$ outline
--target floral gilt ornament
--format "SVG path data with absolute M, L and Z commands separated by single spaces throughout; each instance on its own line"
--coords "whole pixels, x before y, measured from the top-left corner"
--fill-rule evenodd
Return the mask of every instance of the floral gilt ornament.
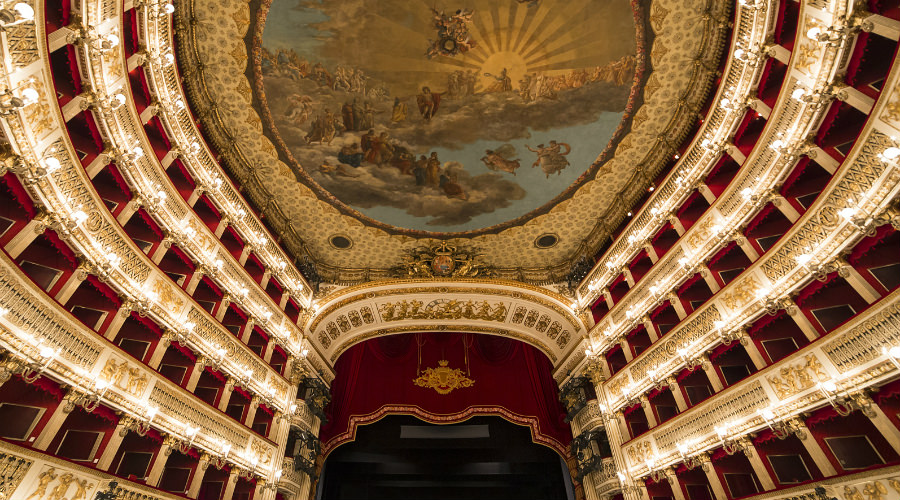
M 419 377 L 413 380 L 414 385 L 426 388 L 431 388 L 440 394 L 445 395 L 456 389 L 466 388 L 474 385 L 475 381 L 467 377 L 462 370 L 449 368 L 447 360 L 439 360 L 439 367 L 433 368 L 426 368 Z

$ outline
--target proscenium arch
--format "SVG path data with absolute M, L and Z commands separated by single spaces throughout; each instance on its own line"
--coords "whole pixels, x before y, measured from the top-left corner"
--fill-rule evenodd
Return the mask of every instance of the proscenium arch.
M 311 344 L 332 367 L 343 352 L 360 342 L 387 335 L 415 332 L 466 332 L 501 336 L 521 341 L 533 346 L 545 354 L 556 368 L 578 345 L 592 325 L 592 317 L 586 313 L 576 314 L 573 310 L 571 300 L 544 288 L 511 281 L 464 279 L 404 279 L 383 281 L 345 288 L 328 295 L 317 303 L 316 314 L 307 322 L 306 331 Z

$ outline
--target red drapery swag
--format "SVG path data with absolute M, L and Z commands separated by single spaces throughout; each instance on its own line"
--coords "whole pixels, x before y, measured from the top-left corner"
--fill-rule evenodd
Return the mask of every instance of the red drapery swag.
M 433 423 L 456 423 L 477 415 L 496 415 L 517 424 L 530 426 L 534 442 L 549 446 L 565 457 L 572 437 L 570 427 L 564 421 L 565 412 L 558 398 L 558 390 L 552 375 L 552 367 L 546 356 L 534 347 L 521 342 L 496 336 L 455 333 L 417 333 L 394 335 L 371 340 L 355 345 L 342 354 L 335 365 L 336 377 L 331 388 L 332 400 L 326 411 L 328 422 L 321 427 L 320 438 L 326 455 L 337 446 L 354 439 L 356 427 L 376 421 L 389 414 L 410 414 Z M 461 370 L 474 384 L 442 395 L 432 388 L 417 386 L 413 380 L 428 368 L 438 368 L 440 360 L 447 360 L 448 368 Z

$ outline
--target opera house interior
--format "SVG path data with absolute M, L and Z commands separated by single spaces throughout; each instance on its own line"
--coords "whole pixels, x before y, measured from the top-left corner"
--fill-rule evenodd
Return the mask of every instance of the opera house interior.
M 0 0 L 0 500 L 480 500 L 900 500 L 900 67 L 894 68 L 900 34 L 899 0 Z

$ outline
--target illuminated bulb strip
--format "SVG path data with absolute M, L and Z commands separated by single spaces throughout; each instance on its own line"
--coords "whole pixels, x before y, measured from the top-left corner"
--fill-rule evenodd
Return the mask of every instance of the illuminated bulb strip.
M 246 297 L 247 286 L 256 286 L 257 296 L 270 303 L 265 306 L 254 303 L 246 303 L 251 313 L 256 308 L 257 324 L 271 335 L 277 329 L 282 330 L 287 326 L 294 335 L 302 336 L 302 333 L 280 310 L 274 302 L 242 268 L 235 261 L 231 266 L 232 270 L 243 275 L 247 283 L 231 280 L 231 286 L 224 288 L 233 294 L 239 290 L 239 296 Z M 152 180 L 145 177 L 142 170 L 131 164 L 146 156 L 137 155 L 130 161 L 120 167 L 132 186 L 142 193 L 144 198 L 157 200 L 156 205 L 163 203 L 167 199 L 182 200 L 176 192 L 169 196 L 166 191 Z M 97 113 L 105 118 L 105 127 L 114 143 L 120 142 L 128 145 L 133 142 L 122 129 L 117 127 L 120 114 L 109 114 L 101 111 Z M 164 217 L 170 214 L 165 210 L 157 210 L 153 216 L 168 232 L 177 234 L 184 224 Z M 192 238 L 187 238 L 181 246 L 191 254 L 197 262 L 209 264 L 207 256 L 201 250 L 191 251 L 190 244 L 194 242 Z M 211 232 L 207 237 L 218 244 L 218 253 L 227 254 L 226 258 L 233 259 Z M 271 322 L 271 308 L 281 312 L 281 321 L 275 324 Z M 300 358 L 301 351 L 299 348 L 293 348 L 286 342 L 282 345 L 287 351 Z M 265 236 L 257 235 L 257 243 L 264 246 L 267 242 Z M 208 231 L 204 223 L 198 221 L 198 226 L 204 231 Z M 189 207 L 183 203 L 184 210 L 189 212 Z M 172 189 L 167 183 L 165 188 Z M 118 137 L 119 141 L 114 140 Z
M 11 324 L 5 324 L 0 329 L 0 333 L 7 332 L 25 347 L 29 348 L 35 354 L 30 354 L 12 346 L 7 351 L 27 365 L 31 364 L 33 359 L 42 364 L 40 373 L 26 381 L 33 384 L 39 376 L 52 378 L 65 385 L 71 386 L 76 392 L 83 395 L 80 403 L 92 411 L 102 403 L 133 419 L 139 426 L 143 426 L 143 435 L 151 427 L 157 429 L 163 433 L 179 437 L 193 446 L 216 456 L 220 454 L 220 449 L 213 448 L 210 444 L 221 442 L 212 438 L 216 433 L 198 426 L 194 427 L 168 415 L 158 407 L 152 406 L 146 401 L 139 400 L 118 386 L 91 373 L 74 366 L 59 356 L 60 349 L 55 349 L 43 344 L 43 339 L 36 340 L 26 332 Z M 226 452 L 223 458 L 232 464 L 246 468 L 251 462 L 245 451 L 244 456 L 233 455 L 229 458 Z M 242 434 L 252 435 L 253 431 L 246 427 L 240 425 Z
M 757 290 L 757 297 L 735 316 L 714 322 L 712 333 L 720 333 L 737 330 L 753 321 L 766 311 L 765 299 L 776 290 L 775 297 L 784 297 L 805 285 L 816 277 L 807 269 L 815 263 L 832 262 L 840 253 L 855 244 L 864 234 L 858 231 L 838 243 L 833 239 L 843 234 L 846 228 L 853 225 L 851 221 L 846 220 L 841 224 L 836 224 L 816 247 L 807 247 L 804 253 L 795 258 L 795 267 L 785 273 L 781 280 L 768 288 Z M 795 244 L 793 239 L 805 229 L 807 225 L 816 223 L 826 200 L 837 190 L 844 190 L 849 182 L 847 169 L 838 171 L 838 176 L 830 191 L 824 192 L 816 203 L 769 254 L 753 264 L 746 272 L 760 269 L 767 263 L 779 257 L 779 250 L 786 245 Z M 638 380 L 633 380 L 630 387 L 644 391 L 653 389 L 655 376 L 662 373 L 666 376 L 676 372 L 686 365 L 690 365 L 693 360 L 687 353 L 706 352 L 722 341 L 718 335 L 706 335 L 695 343 L 679 350 L 681 359 L 670 359 L 666 362 L 653 368 L 655 374 Z M 856 204 L 866 207 L 876 204 L 876 211 L 887 207 L 900 188 L 896 179 L 890 181 L 893 165 L 887 168 L 878 180 L 883 184 L 876 184 L 857 198 L 847 202 L 855 204 L 838 211 L 847 220 L 846 211 L 857 212 Z M 879 131 L 873 127 L 867 131 L 867 135 L 861 135 L 857 142 L 870 142 L 872 134 Z M 634 360 L 645 359 L 661 347 L 656 345 Z M 741 280 L 737 280 L 721 290 L 725 294 L 734 289 Z M 623 397 L 618 401 L 617 408 L 627 404 L 634 398 Z M 886 188 L 890 194 L 885 198 L 873 187 Z M 617 380 L 626 380 L 624 371 L 612 379 L 613 384 Z M 846 159 L 846 165 L 852 165 L 858 158 L 854 157 Z M 707 303 L 699 312 L 712 306 Z
M 722 153 L 709 151 L 706 147 L 712 144 L 724 144 L 735 133 L 737 121 L 747 112 L 741 108 L 728 108 L 726 116 L 716 121 L 711 118 L 704 123 L 696 138 L 707 137 L 698 144 L 697 140 L 679 160 L 661 186 L 657 187 L 650 199 L 618 238 L 617 243 L 626 239 L 632 244 L 623 249 L 618 249 L 616 245 L 602 257 L 578 288 L 586 287 L 588 294 L 581 296 L 580 301 L 585 304 L 594 302 L 600 296 L 597 292 L 607 286 L 619 274 L 608 270 L 618 270 L 644 247 L 633 242 L 642 242 L 657 232 L 667 221 L 658 216 L 668 213 L 682 203 L 691 191 L 683 180 L 701 178 L 715 163 Z M 746 101 L 753 90 L 755 81 L 761 76 L 761 71 L 733 58 L 723 74 L 728 75 L 734 72 L 749 73 L 738 81 L 739 88 L 728 89 L 721 85 L 718 91 L 720 95 L 727 93 L 731 95 L 730 101 Z M 748 15 L 754 22 L 754 28 L 747 29 L 748 35 L 759 39 L 735 40 L 735 44 L 744 43 L 748 44 L 761 43 L 767 35 L 768 9 L 755 4 Z M 689 165 L 687 158 L 701 157 L 694 165 Z M 642 227 L 638 227 L 640 221 L 648 219 L 644 214 L 650 214 L 649 221 Z M 741 26 L 734 26 L 734 34 L 744 31 Z M 717 109 L 713 108 L 707 116 L 713 118 Z M 667 199 L 660 193 L 672 191 Z M 737 19 L 744 22 L 744 16 L 739 12 Z M 748 7 L 742 5 L 741 12 Z M 723 98 L 717 96 L 716 102 Z
M 44 206 L 50 215 L 51 226 L 65 237 L 70 247 L 98 267 L 106 267 L 111 278 L 110 282 L 126 296 L 157 307 L 161 310 L 165 310 L 164 305 L 157 303 L 159 297 L 153 292 L 142 292 L 143 283 L 135 283 L 118 269 L 119 257 L 109 249 L 108 242 L 102 246 L 81 227 L 88 220 L 88 215 L 80 205 L 76 205 L 66 199 L 59 196 L 54 181 L 50 177 L 51 181 L 42 186 L 26 183 L 38 198 L 38 203 Z M 14 145 L 22 154 L 27 166 L 40 164 L 34 159 L 35 155 L 28 142 L 19 142 Z M 43 160 L 43 168 L 52 172 L 62 167 L 58 156 Z M 163 317 L 161 323 L 175 329 L 177 324 L 176 320 Z M 23 121 L 13 124 L 16 131 L 26 129 L 29 123 Z M 102 202 L 94 198 L 93 203 L 102 207 Z M 79 164 L 77 159 L 69 158 L 71 164 Z M 58 155 L 58 151 L 50 150 L 51 154 Z M 35 78 L 41 78 L 42 74 L 37 72 Z M 95 194 L 93 190 L 89 190 L 93 198 Z M 221 335 L 229 335 L 222 329 Z M 22 173 L 27 176 L 32 175 L 27 172 Z M 277 378 L 282 378 L 273 371 Z M 133 250 L 133 244 L 128 245 Z
M 245 240 L 252 240 L 248 236 L 257 234 L 259 230 L 266 231 L 265 227 L 255 216 L 251 218 L 257 229 L 244 220 L 249 208 L 245 209 L 243 205 L 234 208 L 231 202 L 223 198 L 216 192 L 225 185 L 222 180 L 224 173 L 207 150 L 200 145 L 203 141 L 187 111 L 176 103 L 185 102 L 180 87 L 160 93 L 161 84 L 165 84 L 168 80 L 165 76 L 159 77 L 154 72 L 172 72 L 176 80 L 178 79 L 171 61 L 150 57 L 146 62 L 149 68 L 146 74 L 151 85 L 151 92 L 158 94 L 159 101 L 172 102 L 176 111 L 166 108 L 160 110 L 159 115 L 176 149 L 189 153 L 182 158 L 182 162 L 186 165 L 200 185 L 210 186 L 214 190 L 209 192 L 208 196 L 219 209 L 228 216 L 235 228 Z M 290 264 L 289 259 L 277 245 L 267 245 L 268 241 L 262 242 L 257 241 L 259 247 L 255 253 L 272 272 L 273 276 L 304 306 L 308 305 L 310 289 L 299 271 Z M 158 22 L 168 23 L 169 18 L 165 16 L 141 16 L 147 28 L 141 31 L 148 39 L 149 52 L 156 53 L 170 50 L 168 40 L 161 41 L 158 37 Z M 231 195 L 239 204 L 244 202 L 231 185 L 227 185 Z M 182 123 L 188 123 L 190 128 L 189 132 L 182 129 Z M 203 155 L 205 162 L 200 160 L 199 155 Z M 215 171 L 209 173 L 210 167 Z M 140 13 L 146 12 L 141 8 Z
M 765 166 L 761 169 L 753 163 L 754 158 L 750 157 L 745 163 L 738 175 L 745 178 L 736 178 L 729 185 L 728 190 L 719 197 L 713 208 L 721 204 L 721 200 L 727 200 L 735 187 L 746 181 L 754 167 L 767 172 L 765 181 L 755 182 L 752 188 L 748 187 L 740 190 L 744 196 L 744 205 L 737 208 L 729 216 L 730 222 L 719 223 L 719 233 L 728 234 L 745 219 L 752 217 L 761 206 L 756 209 L 748 209 L 759 194 L 752 192 L 755 190 L 761 193 L 769 189 L 784 172 L 789 169 L 788 165 L 792 166 L 794 162 L 787 162 L 781 169 L 781 173 L 776 175 L 773 171 L 773 166 Z M 633 289 L 629 290 L 627 299 L 617 304 L 607 315 L 611 322 L 617 315 L 621 316 L 622 307 L 634 306 L 628 301 L 641 301 L 640 296 L 652 295 L 658 297 L 670 292 L 660 286 L 660 282 L 670 282 L 676 285 L 675 278 L 679 270 L 672 271 L 672 275 L 668 277 L 656 277 L 656 282 L 653 286 L 657 287 L 657 293 L 642 295 L 643 288 L 653 274 L 655 269 L 662 269 L 666 267 L 667 257 L 664 257 L 653 266 L 650 271 Z M 797 126 L 793 126 L 787 136 L 784 132 L 768 131 L 784 138 L 784 142 L 796 143 L 800 138 L 808 136 L 809 132 Z M 690 257 L 686 257 L 682 267 L 701 261 L 717 249 L 709 247 L 706 252 L 696 252 Z M 613 338 L 625 333 L 630 325 L 626 322 L 613 327 L 621 331 L 614 333 Z M 652 306 L 658 303 L 658 299 L 654 300 L 643 299 L 644 305 Z M 603 328 L 605 321 L 592 329 L 591 335 Z M 613 275 L 617 275 L 618 268 L 606 264 L 613 271 Z M 772 124 L 777 123 L 777 117 L 773 116 L 768 121 Z M 757 144 L 764 144 L 767 136 L 763 136 Z M 824 70 L 819 73 L 827 76 L 831 73 Z M 684 236 L 696 232 L 695 227 Z M 760 151 L 758 146 L 751 155 Z M 815 120 L 807 120 L 806 123 L 815 123 Z M 785 105 L 796 105 L 800 103 L 789 103 Z M 665 291 L 659 294 L 660 287 Z M 734 217 L 739 213 L 743 217 Z M 604 348 L 609 348 L 613 344 L 609 344 Z M 797 116 L 803 116 L 798 111 Z M 686 241 L 683 236 L 680 241 Z M 643 313 L 650 312 L 644 309 Z
M 601 345 L 600 349 L 604 351 L 613 346 L 616 339 L 621 335 L 627 332 L 630 324 L 626 322 L 625 323 L 614 326 L 612 331 L 606 330 L 610 338 L 601 339 Z M 621 311 L 626 307 L 632 305 L 627 300 L 615 305 L 607 316 L 612 319 L 617 314 L 621 315 Z M 809 132 L 800 133 L 800 127 L 794 127 L 792 130 L 792 134 L 785 140 L 796 141 L 798 136 L 802 137 L 808 134 Z M 733 192 L 732 186 L 740 187 L 740 183 L 736 178 L 729 187 L 729 191 L 722 195 L 718 200 L 727 199 L 728 197 L 728 192 Z M 745 167 L 740 170 L 746 176 L 753 167 L 752 158 L 745 163 Z M 605 321 L 595 326 L 591 333 L 599 332 L 603 328 L 608 328 L 609 322 Z M 764 168 L 761 170 L 768 170 L 771 175 L 767 175 L 767 179 L 774 179 L 771 173 L 772 167 Z M 747 189 L 749 188 L 745 188 L 741 191 L 745 199 L 745 207 L 747 201 L 753 201 L 746 199 Z M 753 189 L 758 189 L 762 184 L 762 182 L 757 182 Z M 894 154 L 894 151 L 886 151 L 886 157 Z M 662 262 L 658 262 L 654 267 L 660 268 L 665 266 L 661 266 Z M 635 297 L 637 294 L 639 286 L 630 297 Z M 759 144 L 765 144 L 765 136 L 760 140 Z M 642 281 L 646 282 L 646 279 L 652 276 L 648 273 L 647 277 Z M 725 224 L 720 224 L 720 228 L 724 228 L 727 225 Z M 823 69 L 822 73 L 827 75 L 828 71 Z M 894 158 L 900 156 L 900 150 L 898 150 L 897 154 Z M 743 212 L 741 210 L 735 210 L 735 214 Z M 810 120 L 806 123 L 815 123 L 815 120 Z M 646 353 L 642 353 L 642 355 L 648 355 L 652 348 Z M 655 304 L 655 301 L 648 301 L 652 304 Z M 793 162 L 786 162 L 792 166 Z M 775 123 L 775 120 L 770 120 L 771 123 Z M 726 224 L 729 226 L 733 226 L 735 224 Z M 740 222 L 735 218 L 735 223 Z M 780 136 L 784 137 L 783 131 Z M 657 292 L 657 296 L 659 287 L 657 285 Z M 632 316 L 637 316 L 634 312 Z M 798 116 L 802 115 L 798 112 Z M 757 151 L 759 147 L 758 148 L 753 151 Z M 748 217 L 746 214 L 744 218 Z M 709 253 L 708 251 L 703 253 Z M 651 268 L 651 273 L 653 272 Z M 686 258 L 685 262 L 687 262 Z
M 766 398 L 772 405 L 764 408 L 751 409 L 731 420 L 710 427 L 684 423 L 697 415 L 676 416 L 641 437 L 652 443 L 660 433 L 670 439 L 671 428 L 707 428 L 706 434 L 681 434 L 673 449 L 664 449 L 650 458 L 654 467 L 644 468 L 645 463 L 635 465 L 630 469 L 634 477 L 643 477 L 655 469 L 660 469 L 686 461 L 699 454 L 721 447 L 735 451 L 734 442 L 741 438 L 767 429 L 780 434 L 783 439 L 795 431 L 790 422 L 791 418 L 831 405 L 840 414 L 846 415 L 856 407 L 851 395 L 894 379 L 900 374 L 900 345 L 886 345 L 881 348 L 881 358 L 867 359 L 853 370 L 843 373 L 836 378 L 822 379 L 815 384 L 790 394 L 786 399 L 770 396 Z M 895 293 L 891 302 L 878 304 L 877 311 L 868 310 L 852 320 L 842 331 L 861 328 L 869 321 L 896 307 L 900 298 Z M 781 366 L 790 366 L 798 361 L 798 357 L 790 357 L 774 365 L 775 369 Z M 765 375 L 755 374 L 735 387 L 744 387 L 753 380 L 761 379 Z M 874 377 L 860 377 L 860 373 L 877 371 L 878 375 Z M 813 353 L 828 358 L 818 350 L 804 350 L 804 356 Z M 610 411 L 604 406 L 602 410 L 605 418 Z M 701 411 L 707 408 L 708 404 L 702 403 Z M 885 361 L 891 363 L 887 368 L 883 368 Z
M 170 110 L 164 108 L 159 115 L 169 132 L 170 138 L 174 138 L 177 145 L 179 136 L 182 138 L 181 144 L 190 144 L 181 150 L 192 152 L 181 160 L 198 179 L 206 178 L 210 185 L 217 189 L 223 185 L 222 178 L 223 172 L 205 149 L 200 146 L 199 135 L 195 128 L 191 128 L 187 133 L 181 129 L 183 122 L 195 126 L 189 116 L 183 119 L 169 117 Z M 303 278 L 295 268 L 288 263 L 288 259 L 276 245 L 266 245 L 256 253 L 264 261 L 268 258 L 267 266 L 283 286 L 302 303 L 305 298 L 304 292 L 308 293 L 309 288 L 304 286 Z M 222 211 L 228 215 L 236 229 L 244 235 L 253 234 L 245 222 L 246 211 L 242 208 L 235 208 L 226 200 L 221 200 L 218 192 L 209 192 L 209 198 L 220 207 L 230 207 Z M 151 88 L 158 91 L 160 82 L 164 83 L 168 81 L 165 77 L 157 78 L 155 71 L 175 71 L 168 65 L 158 66 L 158 61 L 150 60 L 148 66 L 147 76 L 151 81 Z M 193 167 L 195 162 L 202 163 L 196 156 L 203 152 L 207 164 L 201 164 L 200 168 Z M 291 352 L 303 359 L 309 353 L 309 349 L 302 349 L 298 352 Z M 151 36 L 159 32 L 149 27 L 143 31 Z M 283 324 L 294 326 L 290 320 L 284 319 Z M 217 170 L 210 175 L 208 165 Z M 276 304 L 275 309 L 280 311 Z M 177 88 L 177 93 L 182 90 Z M 274 261 L 275 265 L 270 265 Z
M 132 299 L 143 300 L 158 306 L 160 310 L 165 310 L 164 305 L 158 304 L 159 298 L 155 293 L 147 293 L 141 292 L 142 285 L 131 284 L 130 291 L 126 290 L 124 294 Z M 96 256 L 104 256 L 109 262 L 109 252 L 105 249 L 100 249 L 98 245 L 88 234 L 84 233 L 88 246 L 83 252 L 89 261 Z M 73 230 L 78 228 L 88 217 L 82 210 L 77 210 L 69 215 L 74 222 Z M 177 319 L 160 318 L 161 322 L 177 333 L 180 329 Z M 106 116 L 106 120 L 97 121 L 107 127 L 111 124 L 118 125 L 116 116 Z M 285 379 L 262 361 L 259 361 L 271 369 L 271 374 L 287 383 Z M 128 280 L 113 280 L 115 288 L 122 288 L 122 282 Z M 163 200 L 167 197 L 163 191 L 157 191 L 156 197 Z M 119 135 L 125 139 L 129 139 L 126 133 L 120 131 Z M 144 155 L 134 155 L 133 161 L 140 159 Z M 104 267 L 104 262 L 94 262 L 99 267 Z M 111 130 L 107 128 L 110 133 L 110 138 L 114 137 Z M 200 349 L 205 356 L 210 357 L 207 353 Z M 113 271 L 118 266 L 112 266 Z M 247 386 L 252 385 L 249 380 Z M 107 114 L 101 112 L 101 116 Z
M 205 144 L 186 110 L 175 110 L 164 108 L 159 113 L 160 118 L 167 130 L 169 137 L 178 148 L 191 154 L 183 156 L 181 160 L 191 172 L 194 178 L 214 189 L 206 194 L 219 209 L 227 215 L 235 227 L 245 240 L 251 240 L 249 236 L 256 235 L 258 230 L 266 231 L 265 227 L 254 214 L 251 219 L 259 229 L 255 229 L 245 219 L 246 215 L 253 212 L 243 205 L 236 207 L 218 190 L 224 189 L 225 184 L 222 180 L 225 174 L 202 144 Z M 256 253 L 282 285 L 286 287 L 302 306 L 308 306 L 310 288 L 299 271 L 290 264 L 290 260 L 277 245 L 268 245 L 267 242 L 258 245 Z M 174 95 L 174 102 L 185 102 L 180 88 L 170 89 L 163 89 L 168 79 L 156 73 L 176 72 L 173 65 L 151 59 L 147 61 L 148 69 L 146 75 L 151 84 L 151 91 L 168 100 L 173 99 L 163 96 Z M 168 47 L 169 41 L 151 37 L 158 35 L 157 23 L 168 19 L 144 15 L 143 20 L 148 24 L 143 33 L 150 37 L 147 41 L 150 46 Z M 226 187 L 240 204 L 244 202 L 229 183 Z M 185 131 L 182 127 L 184 123 L 188 123 L 191 129 Z

